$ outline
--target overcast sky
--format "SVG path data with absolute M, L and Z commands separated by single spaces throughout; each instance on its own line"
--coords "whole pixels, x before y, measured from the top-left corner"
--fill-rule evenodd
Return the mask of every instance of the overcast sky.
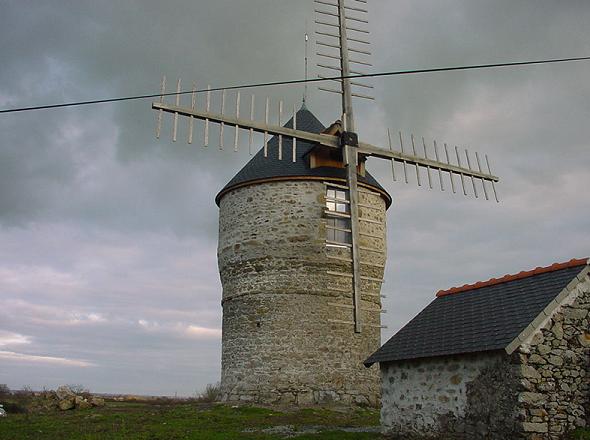
M 216 257 L 218 211 L 213 197 L 248 160 L 247 145 L 238 153 L 201 148 L 201 131 L 194 146 L 169 142 L 170 121 L 160 142 L 154 138 L 155 117 L 148 100 L 59 110 L 0 115 L 0 382 L 13 387 L 55 387 L 64 383 L 80 383 L 97 392 L 189 395 L 220 378 L 221 292 Z M 367 166 L 395 199 L 388 216 L 388 255 L 383 342 L 430 302 L 437 290 L 590 255 L 589 219 L 590 157 L 590 62 L 375 79 L 377 101 L 356 106 L 358 132 L 365 141 L 385 143 L 387 128 L 489 154 L 495 173 L 501 177 L 499 204 L 428 189 L 392 181 L 389 164 L 373 160 Z M 161 75 L 215 86 L 265 81 L 300 79 L 303 75 L 305 21 L 313 23 L 313 0 L 174 0 L 170 1 L 0 0 L 0 108 L 158 92 Z M 590 55 L 590 3 L 586 0 L 373 0 L 369 2 L 375 71 Z M 309 108 L 327 125 L 339 117 L 339 100 L 309 87 Z M 255 91 L 260 103 L 265 96 L 299 106 L 303 89 L 296 86 Z

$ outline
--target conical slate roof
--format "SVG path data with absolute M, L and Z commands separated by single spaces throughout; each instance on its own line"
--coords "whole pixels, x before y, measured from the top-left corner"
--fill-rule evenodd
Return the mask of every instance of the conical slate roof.
M 292 140 L 288 138 L 283 138 L 283 160 L 278 160 L 278 137 L 273 137 L 268 144 L 268 157 L 264 157 L 264 149 L 260 150 L 230 181 L 218 194 L 215 200 L 218 206 L 222 197 L 231 190 L 242 186 L 267 181 L 288 180 L 292 178 L 303 178 L 308 177 L 312 180 L 323 180 L 341 183 L 346 183 L 346 170 L 329 167 L 310 168 L 307 154 L 314 148 L 315 144 L 301 141 L 297 141 L 297 162 L 292 162 Z M 297 113 L 297 129 L 313 133 L 320 133 L 325 129 L 324 125 L 304 106 Z M 386 202 L 388 208 L 392 202 L 391 197 L 386 191 L 367 171 L 364 176 L 358 175 L 359 183 L 371 187 L 381 193 Z M 293 120 L 291 119 L 284 127 L 292 128 Z

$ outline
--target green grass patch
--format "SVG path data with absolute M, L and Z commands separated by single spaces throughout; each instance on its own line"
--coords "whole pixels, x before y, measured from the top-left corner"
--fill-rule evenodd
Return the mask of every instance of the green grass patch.
M 42 414 L 12 414 L 0 420 L 0 439 L 5 440 L 50 440 L 59 439 L 92 440 L 169 440 L 181 439 L 218 440 L 248 439 L 253 440 L 270 440 L 286 438 L 287 433 L 302 433 L 295 438 L 302 440 L 362 440 L 381 439 L 380 434 L 367 432 L 341 432 L 342 428 L 374 427 L 379 425 L 379 416 L 376 410 L 364 409 L 341 411 L 322 409 L 304 409 L 296 411 L 281 412 L 262 408 L 245 407 L 235 408 L 219 405 L 214 406 L 195 403 L 156 404 L 129 402 L 108 402 L 104 408 L 99 408 Z
M 582 429 L 578 429 L 571 434 L 570 439 L 573 440 L 590 440 L 590 429 L 586 429 L 580 428 Z

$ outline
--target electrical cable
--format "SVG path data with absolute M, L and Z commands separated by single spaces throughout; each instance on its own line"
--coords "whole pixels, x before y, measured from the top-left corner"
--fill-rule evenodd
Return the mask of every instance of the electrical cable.
M 488 64 L 419 69 L 384 72 L 368 74 L 357 74 L 346 76 L 340 76 L 325 78 L 316 78 L 308 79 L 270 82 L 204 89 L 160 94 L 150 94 L 84 101 L 6 109 L 0 109 L 0 114 L 4 114 L 39 110 L 43 110 L 99 104 L 120 102 L 136 100 L 159 98 L 163 96 L 171 96 L 211 92 L 226 90 L 245 89 L 318 82 L 335 81 L 346 79 L 376 78 L 382 77 L 456 71 L 477 70 L 495 68 L 545 64 L 560 63 L 577 61 L 590 60 L 590 57 L 571 57 L 573 58 L 554 59 Z

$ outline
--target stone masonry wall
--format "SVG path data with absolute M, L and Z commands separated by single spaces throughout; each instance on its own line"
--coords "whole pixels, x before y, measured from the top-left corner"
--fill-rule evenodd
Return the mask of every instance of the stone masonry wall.
M 355 334 L 352 319 L 351 278 L 331 276 L 328 271 L 351 273 L 348 249 L 326 248 L 326 221 L 324 217 L 326 185 L 320 181 L 285 181 L 252 185 L 236 189 L 225 195 L 220 203 L 218 262 L 223 289 L 222 392 L 224 401 L 266 404 L 294 404 L 305 405 L 334 402 L 378 406 L 379 384 L 377 367 L 366 369 L 361 363 L 380 346 L 380 283 L 372 280 L 363 280 L 363 320 L 366 325 L 361 334 Z M 362 269 L 363 276 L 378 279 L 383 277 L 386 254 L 385 239 L 385 202 L 379 194 L 362 192 L 359 201 L 373 208 L 361 208 L 361 216 L 380 222 L 361 224 L 361 233 L 377 235 L 377 239 L 362 235 L 361 246 L 374 248 L 377 252 L 361 251 Z
M 526 438 L 531 440 L 544 439 L 560 439 L 567 432 L 587 425 L 590 414 L 590 385 L 590 329 L 589 325 L 590 295 L 590 281 L 586 275 L 585 280 L 577 285 L 563 305 L 557 308 L 545 321 L 539 330 L 531 336 L 530 340 L 519 348 L 523 376 L 522 383 L 524 390 L 519 396 L 521 418 Z
M 590 277 L 586 275 L 579 280 L 574 280 L 566 290 L 530 326 L 533 330 L 512 355 L 508 355 L 504 350 L 473 355 L 452 356 L 414 361 L 385 363 L 381 365 L 382 383 L 382 424 L 386 432 L 406 438 L 431 438 L 439 436 L 445 439 L 499 439 L 554 440 L 563 439 L 567 433 L 579 427 L 587 426 L 590 416 Z
M 514 391 L 518 386 L 517 373 L 518 366 L 502 351 L 469 355 L 455 356 L 401 362 L 385 363 L 381 365 L 382 383 L 382 399 L 381 422 L 385 432 L 406 439 L 415 438 L 474 439 L 512 439 L 519 428 L 517 421 L 517 398 Z

